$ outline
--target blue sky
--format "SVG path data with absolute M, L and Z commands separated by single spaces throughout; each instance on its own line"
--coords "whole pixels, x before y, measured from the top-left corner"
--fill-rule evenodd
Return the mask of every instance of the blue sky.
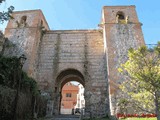
M 56 30 L 77 29 L 94 29 L 98 28 L 97 25 L 99 24 L 101 17 L 101 11 L 103 6 L 122 5 L 135 5 L 139 19 L 139 21 L 143 24 L 142 28 L 146 44 L 156 44 L 158 40 L 159 42 L 160 40 L 160 9 L 159 4 L 160 6 L 160 0 L 6 0 L 6 2 L 0 6 L 0 11 L 5 10 L 8 6 L 12 5 L 15 7 L 15 11 L 25 10 L 36 9 L 41 9 L 43 12 L 49 25 L 52 30 Z M 4 29 L 5 24 L 4 24 L 0 26 L 1 29 Z

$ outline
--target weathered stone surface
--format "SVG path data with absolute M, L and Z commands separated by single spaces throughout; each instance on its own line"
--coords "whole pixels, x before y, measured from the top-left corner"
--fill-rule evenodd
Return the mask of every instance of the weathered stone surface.
M 109 114 L 111 109 L 112 114 L 115 114 L 116 102 L 118 102 L 114 99 L 118 94 L 118 85 L 124 80 L 124 76 L 120 75 L 117 70 L 121 63 L 125 62 L 126 58 L 127 50 L 131 47 L 137 48 L 139 46 L 144 44 L 143 36 L 141 29 L 141 25 L 138 20 L 134 6 L 107 6 L 103 8 L 102 15 L 101 28 L 93 30 L 50 30 L 46 21 L 41 11 L 40 10 L 28 11 L 17 12 L 13 13 L 15 19 L 9 21 L 6 29 L 5 34 L 9 42 L 12 46 L 8 48 L 5 48 L 4 55 L 14 55 L 18 56 L 24 53 L 27 57 L 27 61 L 24 66 L 24 69 L 28 74 L 36 79 L 39 85 L 39 88 L 49 94 L 50 94 L 50 101 L 53 101 L 53 107 L 51 107 L 50 111 L 53 111 L 53 114 L 58 114 L 60 110 L 61 92 L 62 87 L 66 82 L 74 80 L 80 82 L 85 88 L 85 94 L 86 108 L 86 114 L 88 114 L 92 117 L 101 117 Z M 127 21 L 123 20 L 126 23 L 117 23 L 117 13 L 122 13 L 124 18 L 127 17 Z M 21 21 L 24 15 L 28 19 Z M 110 104 L 111 108 L 109 108 L 109 94 L 110 96 Z
M 106 23 L 103 26 L 104 30 L 104 34 L 106 41 L 106 46 L 107 60 L 108 75 L 108 79 L 110 86 L 109 92 L 110 96 L 110 103 L 111 115 L 116 114 L 116 109 L 117 99 L 121 97 L 122 97 L 120 93 L 119 95 L 119 84 L 125 80 L 125 77 L 118 72 L 118 69 L 122 63 L 124 63 L 127 59 L 127 53 L 129 48 L 137 48 L 142 45 L 144 45 L 144 41 L 142 32 L 141 27 L 141 23 L 139 23 L 137 15 L 135 10 L 135 6 L 111 6 L 105 6 L 103 10 L 104 16 L 105 16 L 102 22 L 102 23 Z M 124 17 L 129 17 L 128 23 L 123 24 L 119 23 L 116 23 L 115 17 L 118 12 L 121 12 Z

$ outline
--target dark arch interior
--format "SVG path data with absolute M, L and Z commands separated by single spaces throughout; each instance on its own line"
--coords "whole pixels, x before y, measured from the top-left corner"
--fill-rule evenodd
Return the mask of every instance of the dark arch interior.
M 84 79 L 83 75 L 77 70 L 73 69 L 67 69 L 69 70 L 65 70 L 60 73 L 57 78 L 57 82 L 56 80 L 58 87 L 60 84 L 61 88 L 68 82 L 71 81 L 76 81 L 80 83 L 84 86 L 85 86 Z
M 26 22 L 27 18 L 27 16 L 22 16 L 21 19 L 22 24 L 24 22 Z
M 124 13 L 119 11 L 116 16 L 118 16 L 118 19 L 121 20 L 125 19 L 124 14 Z

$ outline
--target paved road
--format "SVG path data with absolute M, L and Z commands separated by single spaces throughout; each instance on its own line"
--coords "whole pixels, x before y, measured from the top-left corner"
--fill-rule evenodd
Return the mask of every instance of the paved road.
M 80 116 L 78 115 L 57 115 L 59 116 L 54 116 L 54 118 L 51 118 L 45 120 L 80 120 Z

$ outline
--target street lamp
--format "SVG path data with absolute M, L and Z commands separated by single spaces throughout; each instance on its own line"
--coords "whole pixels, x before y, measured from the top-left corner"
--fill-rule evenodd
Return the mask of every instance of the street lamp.
M 18 67 L 17 65 L 18 69 L 17 73 L 18 71 L 18 77 L 19 75 L 17 82 L 17 86 L 18 84 L 15 98 L 15 104 L 14 109 L 13 113 L 14 111 L 14 120 L 17 120 L 16 113 L 17 115 L 17 108 L 19 96 L 20 86 L 21 77 L 22 73 L 22 68 L 27 58 L 26 57 L 23 53 L 19 58 L 18 61 Z M 20 70 L 19 68 L 20 66 Z
M 22 70 L 22 68 L 27 58 L 26 57 L 23 53 L 19 58 L 19 63 Z

